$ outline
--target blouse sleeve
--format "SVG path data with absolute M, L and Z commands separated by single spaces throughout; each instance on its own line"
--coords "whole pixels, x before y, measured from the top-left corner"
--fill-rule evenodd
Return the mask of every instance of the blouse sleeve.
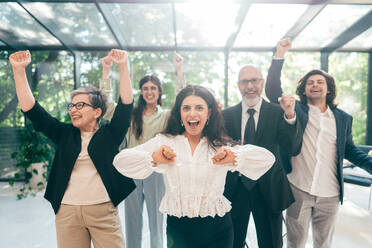
M 136 179 L 144 179 L 151 175 L 154 171 L 160 173 L 164 173 L 168 165 L 158 165 L 154 168 L 152 161 L 152 153 L 156 151 L 162 145 L 162 138 L 159 134 L 157 136 L 138 146 L 131 148 L 123 150 L 116 155 L 114 159 L 113 164 L 119 172 L 125 176 Z
M 247 177 L 253 180 L 257 180 L 271 168 L 275 161 L 275 156 L 271 152 L 264 148 L 253 145 L 238 145 L 230 148 L 230 150 L 236 154 L 236 164 L 227 166 L 229 170 L 233 171 L 238 171 Z

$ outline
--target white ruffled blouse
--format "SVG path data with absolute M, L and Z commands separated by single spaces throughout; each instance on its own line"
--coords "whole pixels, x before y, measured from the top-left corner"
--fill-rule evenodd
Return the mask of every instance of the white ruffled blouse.
M 223 217 L 231 208 L 231 204 L 223 195 L 225 183 L 226 175 L 228 171 L 238 171 L 242 174 L 251 179 L 256 180 L 269 170 L 275 161 L 274 155 L 269 151 L 263 148 L 252 145 L 236 146 L 228 148 L 237 156 L 235 165 L 216 165 L 212 163 L 212 158 L 216 152 L 209 146 L 206 138 L 202 138 L 200 142 L 197 146 L 193 155 L 187 138 L 183 135 L 169 136 L 160 134 L 141 145 L 128 149 L 122 150 L 114 159 L 113 163 L 119 172 L 128 177 L 136 179 L 142 179 L 146 178 L 154 172 L 163 174 L 166 190 L 165 194 L 161 202 L 159 209 L 162 213 L 178 217 L 204 217 L 217 215 Z M 166 145 L 172 148 L 176 155 L 174 164 L 159 164 L 155 167 L 152 162 L 152 154 L 162 145 Z

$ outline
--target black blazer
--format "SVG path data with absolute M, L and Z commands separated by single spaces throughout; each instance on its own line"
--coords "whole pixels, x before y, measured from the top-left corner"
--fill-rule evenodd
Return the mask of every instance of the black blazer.
M 352 116 L 351 116 L 338 108 L 334 108 L 332 111 L 335 117 L 336 122 L 337 142 L 337 177 L 340 187 L 340 202 L 343 202 L 344 187 L 343 176 L 343 159 L 345 158 L 357 166 L 363 168 L 372 175 L 372 158 L 355 146 L 352 137 Z M 273 60 L 269 70 L 266 88 L 265 87 L 267 97 L 273 102 L 277 102 L 278 97 L 282 95 L 281 80 L 281 71 L 283 64 L 283 60 Z M 308 105 L 297 101 L 295 107 L 297 118 L 297 122 L 301 123 L 302 132 L 304 132 L 308 122 L 308 112 L 309 108 Z M 292 165 L 288 163 L 287 168 L 288 174 L 292 169 Z M 287 152 L 288 161 L 290 161 L 290 156 Z
M 284 118 L 284 112 L 278 104 L 270 104 L 263 99 L 259 115 L 254 145 L 266 148 L 274 154 L 276 160 L 271 169 L 258 179 L 258 186 L 265 199 L 267 204 L 273 213 L 278 213 L 287 208 L 294 200 L 286 174 L 283 168 L 281 159 L 279 155 L 279 145 L 291 154 L 295 155 L 300 152 L 302 141 L 302 131 L 298 122 L 294 125 L 288 124 Z M 237 105 L 223 110 L 223 114 L 225 121 L 225 126 L 227 133 L 233 140 L 237 141 L 241 140 L 241 129 L 242 107 L 241 102 Z M 227 182 L 225 188 L 225 196 L 230 200 L 235 190 L 236 181 L 238 177 L 238 173 L 230 173 L 227 178 Z
M 34 107 L 25 113 L 26 117 L 30 119 L 34 126 L 35 130 L 40 131 L 53 141 L 57 146 L 55 155 L 51 169 L 45 194 L 45 198 L 51 203 L 55 213 L 57 213 L 67 187 L 74 165 L 81 150 L 81 137 L 80 130 L 72 125 L 63 123 L 51 116 L 36 102 Z M 98 131 L 94 134 L 88 146 L 88 153 L 101 178 L 111 200 L 115 207 L 130 194 L 135 187 L 133 180 L 126 177 L 118 172 L 112 163 L 114 156 L 118 153 L 118 149 L 128 129 L 130 122 L 133 104 L 124 105 L 119 101 L 111 122 L 100 127 Z

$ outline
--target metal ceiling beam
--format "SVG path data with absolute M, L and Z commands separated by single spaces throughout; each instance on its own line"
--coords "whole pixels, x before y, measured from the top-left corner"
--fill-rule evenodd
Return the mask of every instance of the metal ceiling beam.
M 225 46 L 227 51 L 231 50 L 235 42 L 237 37 L 240 32 L 242 26 L 247 15 L 249 9 L 253 1 L 248 1 L 248 0 L 244 2 L 243 2 L 240 7 L 237 15 L 235 20 L 235 24 L 236 28 L 230 35 L 226 42 L 226 44 Z
M 14 50 L 23 50 L 27 49 L 27 45 L 23 42 L 19 40 L 19 37 L 15 36 L 14 33 L 8 31 L 1 28 L 0 29 L 0 40 L 11 49 Z M 6 50 L 7 47 L 0 47 L 0 50 Z
M 148 3 L 153 4 L 160 3 L 158 4 L 171 3 L 188 3 L 192 2 L 195 3 L 195 0 L 102 0 L 102 2 L 109 3 L 129 3 L 140 4 L 144 3 L 144 4 Z M 323 0 L 255 0 L 255 3 L 280 4 L 319 4 Z M 372 0 L 329 0 L 328 3 L 331 4 L 349 4 L 353 5 L 368 4 L 372 4 Z M 70 3 L 91 3 L 95 0 L 30 0 L 30 2 L 39 2 Z M 232 0 L 235 2 L 241 3 L 246 0 Z M 10 0 L 9 2 L 18 2 L 15 0 Z
M 372 145 L 372 52 L 370 52 L 368 56 L 368 86 L 367 101 L 367 108 L 366 112 L 367 114 L 366 133 L 366 145 Z
M 294 25 L 290 28 L 283 38 L 291 38 L 292 41 L 306 28 L 309 23 L 311 23 L 314 18 L 323 10 L 326 5 L 324 2 L 328 2 L 326 1 L 322 1 L 323 3 L 311 5 L 307 8 L 305 12 L 301 15 Z
M 370 10 L 367 14 L 362 17 L 352 25 L 335 38 L 334 40 L 322 49 L 322 51 L 328 52 L 330 53 L 336 50 L 346 44 L 353 39 L 365 31 L 369 29 L 372 25 L 372 10 Z
M 54 23 L 54 21 L 49 19 L 43 12 L 38 9 L 30 8 L 26 7 L 23 3 L 30 3 L 30 1 L 18 0 L 17 2 L 28 14 L 46 30 L 60 42 L 65 48 L 65 50 L 69 50 L 72 54 L 74 54 L 74 50 L 76 50 L 77 45 L 73 40 L 71 36 L 72 35 L 67 35 L 61 32 L 59 27 Z
M 101 4 L 101 2 L 105 2 L 101 0 L 94 0 L 94 2 L 99 12 L 100 12 L 104 19 L 111 32 L 120 48 L 122 49 L 127 47 L 128 45 L 128 43 L 124 37 L 119 25 L 117 22 L 115 17 L 104 7 L 102 9 Z
M 189 52 L 225 52 L 226 47 L 177 47 L 178 51 Z M 176 50 L 174 46 L 169 46 L 165 47 L 127 47 L 126 50 L 131 51 L 155 52 L 172 51 Z M 274 48 L 270 47 L 240 47 L 236 48 L 232 48 L 229 52 L 272 52 Z M 118 46 L 78 46 L 75 51 L 87 52 L 92 51 L 108 51 L 114 48 L 119 49 L 121 48 Z M 27 46 L 27 49 L 31 51 L 49 51 L 54 50 L 63 51 L 68 50 L 62 46 L 44 46 L 38 45 L 36 46 Z M 370 48 L 343 48 L 336 51 L 337 52 L 372 52 Z M 320 48 L 310 47 L 312 48 L 292 48 L 290 52 L 320 52 Z M 9 48 L 0 46 L 0 51 L 9 50 Z

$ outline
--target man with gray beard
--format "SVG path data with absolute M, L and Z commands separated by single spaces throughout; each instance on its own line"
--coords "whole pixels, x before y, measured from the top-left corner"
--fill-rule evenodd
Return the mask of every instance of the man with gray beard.
M 282 247 L 282 211 L 287 208 L 294 200 L 282 163 L 279 153 L 279 146 L 283 147 L 288 153 L 295 155 L 300 152 L 302 139 L 302 131 L 296 120 L 294 108 L 295 100 L 293 96 L 283 94 L 280 100 L 280 105 L 268 103 L 261 96 L 265 82 L 259 69 L 251 65 L 247 65 L 242 67 L 239 73 L 238 85 L 243 101 L 232 107 L 223 110 L 223 114 L 227 133 L 233 140 L 238 141 L 242 144 L 252 144 L 266 148 L 275 155 L 276 161 L 270 170 L 263 175 L 259 180 L 253 181 L 238 173 L 228 173 L 224 194 L 232 203 L 231 213 L 234 229 L 234 248 L 240 248 L 244 246 L 250 214 L 252 212 L 255 223 L 258 242 L 259 247 Z

